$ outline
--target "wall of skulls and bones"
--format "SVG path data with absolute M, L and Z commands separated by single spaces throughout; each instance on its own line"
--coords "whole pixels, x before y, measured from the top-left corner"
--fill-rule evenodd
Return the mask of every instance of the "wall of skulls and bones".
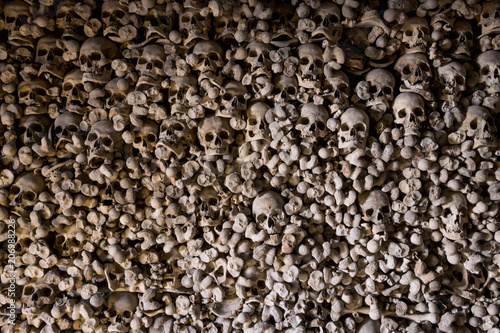
M 0 1 L 0 128 L 1 158 L 0 171 L 1 287 L 1 332 L 423 332 L 500 333 L 500 224 L 499 219 L 500 179 L 498 134 L 500 89 L 500 1 L 456 0 L 326 1 L 127 0 Z M 16 325 L 9 324 L 5 291 L 11 274 L 7 268 L 7 220 L 16 222 Z

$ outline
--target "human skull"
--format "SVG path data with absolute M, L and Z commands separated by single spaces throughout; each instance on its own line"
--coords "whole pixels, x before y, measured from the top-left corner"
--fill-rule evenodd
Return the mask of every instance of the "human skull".
M 189 128 L 185 120 L 175 115 L 163 120 L 163 121 L 160 127 L 159 141 L 158 141 L 155 152 L 157 158 L 164 160 L 168 159 L 173 152 L 180 159 L 195 141 L 195 134 L 193 130 Z
M 51 124 L 51 119 L 46 115 L 30 115 L 23 117 L 20 121 L 18 129 L 18 137 L 25 146 L 31 146 L 34 144 L 41 144 L 43 138 L 48 136 L 48 130 Z
M 478 24 L 481 28 L 481 37 L 492 34 L 498 34 L 500 31 L 500 2 L 497 0 L 492 0 L 490 1 L 485 1 L 482 5 L 482 11 L 479 20 Z
M 286 3 L 282 3 L 274 9 L 272 13 L 272 17 L 269 26 L 269 30 L 271 34 L 271 44 L 280 47 L 287 47 L 292 43 L 297 40 L 292 33 L 295 29 L 298 17 L 296 15 L 294 6 Z
M 432 77 L 432 73 L 430 67 L 427 57 L 422 53 L 413 53 L 409 54 L 406 54 L 402 56 L 396 61 L 394 69 L 400 73 L 402 81 L 407 89 L 411 91 L 417 92 L 428 88 Z
M 340 70 L 334 70 L 331 76 L 325 76 L 323 84 L 323 96 L 328 102 L 331 113 L 347 108 L 349 104 L 350 86 L 349 78 L 345 73 Z
M 128 115 L 130 112 L 130 106 L 127 102 L 127 94 L 133 89 L 126 84 L 125 83 L 125 87 L 122 85 L 124 80 L 121 78 L 115 78 L 110 81 L 106 84 L 104 88 L 105 92 L 104 98 L 105 102 L 105 109 L 110 111 L 110 117 L 117 114 L 124 114 Z
M 421 97 L 414 93 L 400 93 L 395 99 L 393 106 L 394 122 L 399 125 L 404 129 L 404 136 L 413 135 L 419 135 L 421 123 L 426 120 L 425 109 L 425 105 Z
M 226 12 L 222 15 L 214 18 L 214 30 L 215 34 L 214 39 L 216 40 L 220 40 L 224 41 L 229 40 L 234 40 L 234 35 L 238 28 L 238 24 L 233 16 L 231 12 Z
M 363 192 L 359 197 L 359 201 L 360 205 L 363 215 L 363 220 L 371 222 L 375 224 L 384 224 L 386 225 L 390 223 L 391 215 L 390 201 L 388 197 L 385 193 L 380 190 L 372 190 Z
M 338 7 L 334 4 L 330 2 L 322 2 L 320 6 L 313 11 L 312 18 L 316 25 L 316 29 L 312 32 L 311 37 L 312 41 L 317 41 L 321 40 L 326 39 L 332 43 L 337 43 L 342 36 L 342 32 L 341 13 Z
M 65 75 L 64 80 L 62 85 L 62 89 L 61 96 L 66 99 L 66 109 L 71 112 L 74 112 L 80 114 L 84 114 L 89 111 L 90 107 L 86 102 L 89 98 L 89 94 L 84 90 L 83 81 L 83 72 L 79 69 L 74 69 Z
M 74 113 L 62 113 L 55 119 L 53 127 L 54 139 L 54 147 L 57 152 L 57 156 L 60 158 L 72 156 L 72 152 L 69 152 L 66 148 L 66 144 L 73 144 L 72 136 L 76 136 L 82 140 L 79 125 L 82 120 L 82 116 Z
M 281 195 L 272 191 L 267 191 L 258 195 L 254 200 L 252 204 L 252 212 L 256 222 L 259 227 L 267 232 L 268 235 L 279 234 L 282 228 L 286 223 L 284 208 L 285 202 Z
M 146 41 L 159 38 L 168 38 L 169 33 L 172 31 L 174 24 L 177 20 L 175 11 L 164 4 L 158 4 L 151 8 L 150 8 L 147 14 L 144 19 L 144 24 L 143 24 L 146 29 Z
M 223 59 L 223 49 L 219 44 L 214 41 L 208 41 L 204 40 L 198 42 L 193 49 L 193 53 L 198 57 L 198 63 L 194 65 L 193 69 L 202 73 L 207 73 L 218 74 L 218 71 L 222 68 L 224 64 Z
M 223 216 L 221 209 L 221 197 L 219 193 L 212 187 L 204 187 L 201 191 L 200 196 L 199 209 L 200 219 L 199 226 L 203 227 L 208 226 L 216 226 L 220 224 Z
M 300 133 L 300 138 L 308 138 L 317 140 L 326 136 L 327 132 L 326 124 L 328 120 L 328 112 L 320 105 L 316 105 L 313 103 L 308 103 L 300 106 L 300 115 L 296 123 L 295 127 Z
M 367 102 L 367 106 L 372 106 L 381 103 L 389 107 L 389 102 L 393 100 L 393 96 L 395 84 L 395 80 L 393 76 L 389 71 L 382 69 L 374 69 L 367 73 L 365 80 L 369 83 L 370 88 L 369 89 L 370 97 Z
M 136 29 L 133 24 L 136 19 L 134 21 L 134 14 L 131 14 L 128 9 L 128 5 L 122 4 L 122 2 L 118 0 L 106 0 L 102 3 L 101 16 L 103 24 L 103 35 L 107 38 L 118 43 L 125 43 L 133 39 L 135 33 L 124 34 L 122 29 L 126 28 L 136 33 Z
M 455 21 L 452 32 L 450 30 L 449 37 L 452 41 L 452 45 L 451 52 L 454 57 L 461 59 L 471 57 L 470 49 L 474 44 L 474 36 L 471 24 L 467 20 L 462 19 Z
M 241 113 L 247 109 L 247 100 L 249 96 L 246 87 L 240 82 L 233 80 L 231 80 L 224 84 L 222 92 L 221 101 L 221 107 L 216 111 L 216 115 L 221 117 L 230 118 L 241 118 Z
M 86 22 L 86 18 L 82 17 L 75 10 L 75 6 L 80 2 L 77 0 L 63 0 L 58 3 L 56 14 L 56 25 L 59 29 L 64 30 L 64 35 L 70 34 L 79 31 L 79 35 L 83 35 L 83 27 Z
M 135 133 L 135 139 L 133 143 L 133 147 L 137 149 L 142 154 L 146 154 L 153 151 L 157 144 L 158 138 L 158 127 L 157 123 L 149 119 L 145 119 L 142 126 L 133 128 L 133 132 Z
M 112 292 L 107 299 L 106 306 L 106 310 L 103 312 L 108 319 L 110 324 L 108 328 L 108 332 L 126 332 L 130 326 L 130 323 L 133 318 L 136 309 L 139 304 L 139 300 L 136 293 L 126 292 Z
M 5 19 L 5 23 L 4 27 L 9 33 L 8 39 L 16 45 L 27 45 L 32 44 L 32 40 L 28 37 L 24 37 L 20 32 L 20 28 L 23 26 L 31 23 L 32 13 L 31 15 L 30 6 L 26 2 L 18 0 L 14 0 L 5 4 L 3 12 Z
M 29 81 L 22 81 L 18 86 L 18 91 L 19 103 L 23 104 L 27 106 L 24 111 L 26 115 L 47 113 L 47 105 L 51 99 L 49 95 L 49 90 L 50 86 L 48 82 L 39 78 L 33 78 Z
M 106 162 L 113 160 L 115 152 L 120 152 L 122 148 L 123 142 L 121 137 L 121 133 L 114 130 L 113 123 L 109 120 L 100 120 L 92 125 L 85 141 L 87 148 L 88 163 L 91 168 L 97 168 Z
M 58 293 L 57 286 L 41 282 L 31 283 L 24 285 L 22 289 L 21 300 L 27 307 L 32 307 L 41 308 L 49 304 L 53 304 Z
M 290 77 L 284 74 L 280 74 L 273 77 L 273 83 L 274 87 L 272 93 L 273 98 L 274 102 L 282 105 L 287 104 L 296 99 L 298 90 L 298 86 L 297 81 L 295 77 Z
M 270 108 L 270 106 L 262 102 L 255 102 L 249 106 L 246 112 L 246 123 L 245 132 L 246 142 L 250 142 L 259 140 L 270 141 L 270 134 L 268 126 L 265 119 L 266 114 Z
M 490 94 L 496 94 L 500 92 L 500 51 L 493 50 L 489 50 L 479 55 L 477 59 L 477 63 L 480 68 L 479 75 L 479 83 L 482 83 L 485 87 L 485 91 Z
M 357 149 L 365 149 L 369 130 L 369 119 L 365 112 L 356 108 L 349 108 L 343 112 L 340 118 L 340 128 L 338 134 L 338 145 L 343 154 L 348 154 Z
M 208 155 L 225 155 L 229 154 L 230 145 L 234 142 L 234 131 L 229 124 L 229 119 L 216 116 L 211 116 L 213 117 L 204 118 L 200 123 L 198 130 L 198 138 L 200 142 L 205 149 L 205 153 Z
M 442 87 L 441 92 L 442 95 L 452 95 L 460 98 L 461 93 L 466 90 L 466 71 L 463 65 L 457 62 L 453 61 L 442 65 L 438 67 L 437 71 L 439 78 L 440 83 Z
M 201 15 L 199 10 L 195 9 L 187 9 L 180 15 L 179 20 L 179 28 L 184 38 L 184 45 L 187 46 L 200 39 L 203 40 L 209 40 L 208 33 L 211 28 L 211 15 L 203 16 Z
M 195 76 L 190 74 L 185 76 L 174 76 L 170 78 L 170 85 L 168 93 L 168 99 L 169 103 L 181 105 L 186 107 L 190 104 L 187 98 L 187 93 L 190 87 L 197 87 L 197 80 Z
M 60 79 L 63 79 L 65 73 L 68 67 L 68 63 L 64 61 L 63 56 L 64 50 L 58 47 L 57 44 L 58 37 L 54 35 L 45 35 L 38 40 L 36 52 L 35 62 L 41 64 L 39 75 L 43 73 L 49 73 L 55 76 Z
M 142 81 L 147 80 L 150 84 L 159 86 L 162 80 L 165 75 L 163 68 L 165 63 L 166 57 L 165 51 L 163 47 L 157 44 L 152 44 L 144 47 L 141 55 L 138 59 L 135 69 L 140 72 L 139 73 L 141 77 L 138 79 Z
M 403 34 L 402 41 L 406 46 L 406 53 L 426 52 L 427 44 L 431 40 L 430 36 L 430 32 L 429 25 L 426 19 L 418 16 L 414 16 L 407 19 L 403 25 L 401 29 Z
M 252 73 L 259 69 L 266 71 L 270 69 L 272 62 L 269 56 L 269 52 L 272 51 L 272 47 L 267 44 L 259 42 L 251 42 L 246 45 L 247 55 L 245 62 L 249 67 L 250 72 Z
M 116 45 L 104 37 L 94 37 L 85 40 L 80 49 L 80 54 L 79 58 L 81 71 L 84 72 L 83 77 L 83 82 L 90 82 L 104 84 L 111 80 L 112 70 L 110 66 L 111 62 L 119 56 L 119 52 Z
M 440 226 L 440 230 L 443 236 L 451 240 L 462 240 L 465 236 L 465 229 L 468 218 L 467 201 L 465 197 L 462 193 L 458 192 L 445 191 L 443 194 L 446 199 L 445 203 L 442 206 L 442 214 L 440 217 L 441 221 Z
M 300 46 L 299 45 L 298 50 L 299 66 L 297 74 L 297 79 L 300 86 L 307 88 L 319 88 L 322 82 L 323 68 L 324 63 L 323 60 L 323 53 L 320 47 L 314 44 L 304 44 Z
M 473 149 L 481 147 L 490 146 L 494 145 L 495 136 L 491 128 L 495 124 L 487 108 L 480 106 L 473 105 L 468 107 L 466 110 L 466 116 L 459 128 L 458 131 L 463 133 L 469 138 L 473 139 Z
M 41 175 L 33 173 L 24 173 L 17 177 L 12 186 L 10 187 L 8 199 L 12 208 L 12 212 L 20 216 L 25 216 L 30 213 L 29 209 L 34 206 L 39 200 L 40 195 L 46 188 L 44 179 Z

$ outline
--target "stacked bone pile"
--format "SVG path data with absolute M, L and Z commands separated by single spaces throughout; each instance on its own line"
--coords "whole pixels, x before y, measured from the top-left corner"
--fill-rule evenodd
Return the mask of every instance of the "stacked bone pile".
M 13 1 L 2 3 L 0 56 L 1 106 L 0 226 L 2 238 L 2 332 L 360 332 L 499 332 L 500 270 L 500 171 L 497 127 L 500 102 L 500 1 L 467 0 L 389 1 L 389 8 L 377 5 L 378 1 L 270 1 L 65 0 Z M 16 326 L 9 325 L 7 222 L 16 219 Z

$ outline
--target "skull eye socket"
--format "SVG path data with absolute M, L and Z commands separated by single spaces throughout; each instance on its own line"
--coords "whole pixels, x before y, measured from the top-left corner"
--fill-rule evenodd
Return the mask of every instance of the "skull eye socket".
M 217 206 L 218 202 L 218 200 L 214 198 L 210 198 L 208 201 L 208 204 L 211 206 Z
M 20 190 L 20 188 L 18 186 L 14 185 L 11 188 L 10 192 L 12 195 L 16 195 L 19 194 Z
M 163 63 L 159 60 L 153 60 L 153 65 L 157 68 L 161 68 L 159 69 L 163 68 Z
M 63 87 L 63 91 L 70 91 L 73 87 L 73 85 L 69 83 L 65 83 L 64 85 L 63 83 L 62 89 Z
M 295 95 L 296 93 L 296 88 L 294 87 L 288 87 L 286 90 L 289 95 Z
M 218 54 L 214 52 L 211 52 L 208 54 L 208 58 L 213 61 L 219 61 L 220 59 L 220 58 Z
M 375 94 L 377 91 L 377 87 L 375 86 L 371 85 L 369 89 L 369 91 L 371 94 Z
M 24 295 L 28 296 L 34 294 L 35 290 L 33 287 L 29 286 L 28 286 L 24 288 L 23 293 Z
M 382 207 L 381 210 L 382 213 L 386 214 L 390 213 L 390 209 L 389 206 L 386 205 Z
M 48 288 L 42 288 L 40 292 L 40 295 L 44 297 L 49 297 L 51 296 L 53 292 L 52 289 Z
M 324 131 L 326 127 L 324 122 L 320 121 L 318 122 L 316 123 L 318 124 L 316 124 L 318 128 L 320 131 Z
M 405 110 L 403 109 L 399 111 L 398 112 L 398 117 L 401 118 L 405 118 L 407 114 Z
M 255 126 L 257 124 L 257 120 L 254 118 L 249 118 L 248 120 L 248 124 L 251 126 Z
M 229 101 L 232 99 L 232 95 L 229 93 L 225 93 L 222 98 L 224 99 L 222 100 Z
M 465 33 L 465 36 L 467 40 L 471 40 L 473 39 L 473 35 L 472 32 L 468 31 Z
M 301 125 L 308 125 L 309 123 L 309 119 L 304 117 L 302 118 L 300 118 L 298 122 Z
M 307 65 L 309 63 L 309 59 L 304 57 L 300 59 L 300 64 L 303 65 Z
M 316 15 L 313 19 L 313 20 L 317 25 L 321 23 L 322 23 L 323 20 L 321 16 L 320 15 Z
M 87 139 L 90 141 L 92 141 L 92 142 L 96 140 L 97 138 L 97 136 L 95 132 L 90 132 L 88 135 Z
M 488 19 L 490 15 L 489 14 L 488 12 L 484 12 L 482 15 L 483 20 L 484 19 Z
M 465 216 L 467 215 L 467 211 L 466 207 L 461 207 L 459 210 L 459 215 L 461 216 Z
M 39 124 L 35 124 L 31 127 L 32 131 L 37 132 L 41 132 L 43 131 L 43 127 Z
M 123 318 L 127 319 L 127 320 L 132 317 L 133 313 L 132 315 L 132 311 L 128 310 L 125 310 L 123 313 Z
M 422 109 L 420 108 L 416 108 L 414 111 L 415 115 L 418 117 L 424 116 L 423 115 L 424 113 Z
M 446 216 L 448 216 L 452 214 L 451 210 L 449 208 L 445 208 L 444 212 L 442 213 Z
M 114 310 L 110 310 L 108 313 L 110 318 L 111 317 L 116 317 L 117 315 L 117 314 L 116 310 L 112 309 Z
M 58 48 L 54 48 L 53 50 L 53 54 L 57 56 L 62 56 L 64 52 L 62 49 Z
M 141 57 L 138 59 L 138 64 L 143 65 L 147 64 L 147 60 L 145 58 Z
M 246 100 L 244 96 L 242 95 L 238 95 L 237 98 L 239 103 L 242 104 L 246 102 Z
M 205 136 L 205 140 L 209 142 L 213 140 L 214 138 L 214 137 L 213 133 L 209 132 L 211 133 L 207 133 Z
M 411 70 L 409 66 L 410 65 L 405 65 L 402 71 L 402 72 L 404 75 L 408 75 L 411 74 Z
M 259 214 L 256 219 L 258 223 L 261 223 L 265 222 L 266 218 L 267 218 L 265 214 L 261 213 L 263 214 Z
M 20 98 L 24 98 L 28 96 L 29 95 L 29 91 L 19 91 L 19 96 Z
M 257 51 L 255 50 L 250 50 L 248 54 L 249 57 L 253 58 L 258 56 Z
M 98 61 L 101 60 L 101 54 L 99 53 L 92 53 L 90 57 L 90 60 L 94 61 Z
M 367 216 L 372 216 L 374 212 L 374 210 L 372 209 L 368 209 L 366 212 Z
M 37 53 L 38 56 L 42 57 L 46 55 L 47 55 L 48 51 L 47 53 L 47 50 L 43 49 L 39 49 Z
M 317 58 L 314 62 L 315 66 L 318 67 L 322 68 L 324 63 L 323 62 L 322 60 L 318 59 Z
M 147 137 L 147 141 L 151 142 L 155 142 L 156 140 L 156 136 L 153 134 L 148 134 Z
M 185 126 L 179 123 L 177 123 L 172 126 L 175 131 L 183 131 L 185 127 L 183 127 Z
M 32 191 L 27 191 L 22 195 L 24 200 L 28 201 L 32 201 L 36 199 L 36 194 Z
M 413 34 L 414 33 L 410 30 L 406 30 L 404 34 L 407 36 L 412 36 Z
M 349 127 L 347 123 L 342 123 L 340 128 L 342 132 L 343 131 L 348 131 L 349 129 Z
M 229 138 L 229 133 L 226 131 L 222 131 L 219 133 L 219 137 L 224 140 L 225 140 Z
M 486 67 L 481 68 L 480 73 L 482 75 L 487 75 L 489 72 L 489 66 L 484 66 Z
M 360 132 L 364 132 L 366 128 L 364 124 L 363 123 L 359 123 L 355 125 L 354 128 L 356 131 Z
M 102 144 L 105 146 L 110 147 L 112 145 L 112 141 L 109 137 L 105 137 L 104 139 L 103 137 Z
M 54 133 L 56 134 L 60 134 L 63 130 L 63 128 L 59 126 L 58 126 L 54 129 Z
M 384 87 L 383 90 L 384 94 L 387 95 L 391 95 L 392 93 L 392 88 L 390 87 Z
M 427 71 L 431 70 L 430 69 L 429 66 L 425 63 L 420 63 L 419 66 L 422 70 Z
M 473 119 L 470 123 L 470 125 L 469 125 L 472 130 L 476 130 L 478 126 L 478 121 L 477 119 Z

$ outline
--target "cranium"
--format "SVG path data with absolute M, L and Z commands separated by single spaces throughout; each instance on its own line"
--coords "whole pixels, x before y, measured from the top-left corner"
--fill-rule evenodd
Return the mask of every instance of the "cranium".
M 45 35 L 39 39 L 37 45 L 35 61 L 41 65 L 39 72 L 39 75 L 46 72 L 51 74 L 62 80 L 67 69 L 68 65 L 64 60 L 63 57 L 64 50 L 58 47 L 56 44 L 58 37 L 54 35 Z
M 300 138 L 308 138 L 317 140 L 326 136 L 327 132 L 326 124 L 328 120 L 328 113 L 322 106 L 312 103 L 308 103 L 300 106 L 300 116 L 297 121 L 295 127 L 300 133 Z
M 57 295 L 59 291 L 56 285 L 39 282 L 37 283 L 31 283 L 24 285 L 22 290 L 21 301 L 28 307 L 34 307 L 41 308 L 49 304 L 53 304 Z
M 359 197 L 359 201 L 361 209 L 363 213 L 363 220 L 371 222 L 375 224 L 384 224 L 386 225 L 390 223 L 391 211 L 389 198 L 385 193 L 380 190 L 372 190 L 363 192 Z
M 198 138 L 204 148 L 207 155 L 225 155 L 229 154 L 230 145 L 234 142 L 234 131 L 229 124 L 229 119 L 216 116 L 211 116 L 213 117 L 204 118 L 200 123 L 198 130 Z
M 64 257 L 71 257 L 78 254 L 83 248 L 85 241 L 80 239 L 78 233 L 83 231 L 74 224 L 73 224 L 58 223 L 56 227 L 57 233 L 55 237 L 54 244 L 53 246 L 59 256 Z M 56 218 L 56 221 L 62 217 L 62 219 L 66 218 L 68 223 L 70 221 L 63 215 L 59 215 L 61 216 Z
M 403 33 L 402 42 L 407 46 L 406 53 L 425 52 L 427 47 L 428 42 L 431 40 L 430 36 L 430 32 L 429 25 L 426 19 L 418 16 L 414 16 L 407 19 L 401 28 Z
M 158 139 L 158 127 L 157 123 L 152 121 L 148 119 L 145 119 L 142 126 L 133 128 L 133 132 L 135 133 L 135 139 L 133 143 L 133 147 L 137 149 L 142 155 L 152 152 L 156 146 Z
M 286 223 L 284 208 L 285 202 L 281 195 L 272 191 L 267 191 L 258 195 L 254 200 L 252 204 L 252 212 L 258 226 L 266 231 L 268 235 L 280 234 L 282 228 Z
M 395 80 L 391 73 L 383 69 L 372 69 L 366 76 L 365 81 L 361 81 L 356 87 L 355 90 L 358 96 L 362 99 L 367 100 L 366 104 L 371 107 L 368 112 L 371 118 L 375 121 L 379 121 L 382 117 L 383 113 L 389 108 L 389 102 L 393 100 L 393 95 L 395 84 Z
M 473 139 L 473 149 L 488 146 L 493 146 L 494 144 L 495 137 L 490 127 L 494 126 L 494 122 L 487 108 L 473 105 L 468 107 L 466 111 L 466 115 L 465 119 L 459 127 L 458 132 L 462 132 L 467 137 Z
M 422 122 L 426 120 L 425 109 L 425 105 L 422 99 L 419 95 L 412 93 L 400 93 L 395 99 L 393 106 L 394 122 L 403 127 L 405 136 L 410 135 L 419 135 L 420 131 L 419 130 Z
M 34 144 L 41 144 L 43 138 L 48 136 L 48 130 L 51 124 L 51 119 L 46 115 L 30 115 L 23 117 L 20 121 L 18 129 L 18 137 L 22 143 L 26 146 L 30 146 Z
M 342 17 L 339 8 L 334 4 L 330 2 L 322 2 L 320 6 L 313 11 L 312 18 L 316 25 L 316 29 L 312 32 L 311 37 L 313 41 L 326 39 L 332 43 L 337 43 L 342 35 L 342 25 L 341 21 Z
M 127 331 L 136 309 L 139 304 L 139 299 L 135 293 L 125 292 L 112 292 L 108 297 L 106 305 L 107 308 L 104 312 L 105 316 L 109 319 L 110 324 L 108 327 L 108 332 L 125 332 Z
M 478 24 L 481 28 L 481 37 L 486 35 L 493 34 L 497 35 L 500 31 L 500 1 L 496 0 L 489 1 L 485 1 L 482 5 L 482 10 L 480 18 Z
M 144 47 L 142 53 L 137 62 L 135 69 L 139 71 L 140 77 L 139 81 L 146 81 L 151 84 L 159 86 L 165 74 L 163 69 L 166 58 L 165 51 L 163 47 L 157 44 L 152 44 Z
M 80 54 L 79 58 L 81 71 L 84 72 L 83 77 L 83 82 L 90 82 L 104 84 L 110 80 L 112 71 L 110 66 L 111 62 L 119 56 L 119 52 L 117 46 L 106 38 L 100 37 L 94 37 L 85 40 L 80 49 Z
M 320 47 L 314 44 L 305 44 L 298 47 L 299 69 L 298 67 L 297 79 L 300 86 L 307 88 L 319 88 L 322 82 L 323 68 L 324 63 L 323 60 L 323 53 Z
M 222 15 L 214 18 L 214 29 L 215 35 L 214 40 L 220 40 L 224 41 L 229 40 L 234 40 L 234 35 L 238 28 L 238 24 L 235 20 L 231 12 L 227 12 Z
M 221 208 L 221 197 L 219 193 L 212 187 L 205 187 L 201 190 L 200 197 L 199 209 L 200 215 L 200 219 L 199 226 L 203 227 L 208 226 L 216 226 L 220 224 L 223 216 Z
M 241 118 L 241 113 L 247 109 L 247 100 L 249 95 L 245 86 L 239 82 L 234 80 L 231 80 L 224 84 L 223 93 L 221 97 L 221 107 L 216 111 L 216 115 L 219 116 L 229 118 Z
M 8 198 L 10 202 L 10 206 L 13 207 L 12 212 L 20 216 L 24 216 L 30 213 L 29 208 L 33 207 L 39 200 L 40 195 L 46 188 L 44 179 L 41 175 L 32 173 L 25 173 L 17 177 L 10 189 Z
M 24 36 L 20 33 L 20 28 L 25 25 L 31 24 L 32 15 L 30 10 L 30 6 L 26 2 L 18 0 L 14 0 L 5 4 L 3 11 L 5 19 L 5 29 L 8 30 L 9 34 L 8 38 L 10 43 L 16 46 L 34 46 L 31 38 Z
M 110 117 L 114 114 L 130 114 L 130 106 L 127 102 L 127 94 L 131 91 L 131 87 L 127 87 L 125 88 L 122 86 L 123 80 L 122 78 L 116 78 L 109 81 L 104 87 L 105 93 L 104 97 L 105 101 L 104 105 L 106 109 L 110 111 Z
M 470 49 L 474 44 L 474 36 L 471 24 L 467 21 L 463 19 L 455 21 L 454 26 L 452 31 L 450 31 L 449 36 L 452 42 L 452 53 L 454 57 L 461 59 L 471 57 Z
M 400 57 L 396 62 L 394 68 L 398 72 L 399 72 L 406 89 L 400 88 L 401 91 L 410 91 L 419 93 L 429 87 L 430 82 L 432 75 L 428 59 L 423 53 L 412 53 L 410 54 L 406 54 Z
M 199 39 L 205 40 L 209 40 L 208 33 L 211 27 L 211 15 L 203 16 L 201 15 L 199 10 L 195 9 L 187 9 L 180 15 L 179 20 L 179 30 L 182 34 L 184 38 L 184 45 L 189 45 L 193 42 Z
M 465 197 L 462 193 L 458 192 L 444 191 L 443 195 L 446 199 L 445 203 L 442 206 L 442 211 L 440 229 L 443 236 L 451 240 L 459 240 L 465 238 L 465 226 L 468 220 L 467 201 Z
M 193 69 L 202 73 L 208 73 L 217 74 L 224 64 L 223 59 L 223 50 L 220 45 L 213 41 L 206 41 L 204 40 L 197 43 L 193 49 L 193 53 L 198 57 L 198 63 L 194 65 Z
M 282 3 L 274 9 L 272 13 L 272 18 L 270 24 L 270 31 L 272 35 L 270 43 L 278 47 L 286 47 L 297 41 L 293 34 L 297 23 L 297 17 L 295 13 L 295 8 L 290 4 L 286 3 Z
M 63 0 L 58 3 L 56 15 L 56 25 L 59 29 L 64 30 L 64 35 L 71 34 L 77 31 L 79 32 L 79 35 L 83 35 L 83 26 L 85 25 L 86 19 L 75 12 L 75 6 L 80 2 L 77 0 Z
M 269 52 L 272 51 L 272 47 L 270 45 L 259 42 L 251 42 L 246 45 L 247 52 L 247 56 L 245 60 L 249 67 L 250 72 L 252 73 L 260 69 L 264 71 L 268 71 L 272 63 L 269 57 Z
M 174 76 L 170 78 L 170 85 L 168 93 L 168 99 L 169 103 L 178 105 L 177 107 L 183 106 L 188 108 L 189 102 L 187 98 L 187 93 L 190 87 L 197 87 L 197 80 L 195 76 L 190 74 L 185 76 Z
M 480 68 L 479 75 L 480 73 L 479 82 L 485 86 L 485 91 L 490 94 L 496 94 L 500 92 L 500 51 L 490 50 L 479 55 L 477 59 L 477 63 Z
M 175 22 L 177 20 L 175 11 L 168 7 L 164 4 L 158 4 L 151 8 L 150 8 L 147 14 L 144 19 L 144 26 L 146 29 L 146 41 L 150 41 L 154 39 L 161 38 L 168 38 L 169 33 L 171 32 Z
M 158 141 L 155 152 L 157 158 L 165 160 L 169 158 L 172 152 L 179 158 L 183 157 L 185 153 L 195 141 L 195 134 L 193 130 L 189 128 L 185 120 L 177 116 L 172 116 L 162 121 L 160 128 L 159 141 Z
M 266 114 L 270 108 L 270 106 L 262 102 L 255 102 L 249 106 L 246 112 L 247 117 L 245 131 L 246 142 L 250 142 L 260 140 L 270 141 L 270 134 L 268 126 L 265 119 Z
M 369 119 L 366 113 L 356 108 L 349 108 L 343 112 L 340 118 L 340 128 L 338 134 L 338 145 L 343 154 L 348 154 L 357 149 L 364 149 L 366 146 L 366 142 L 368 138 L 369 126 Z
M 134 25 L 134 14 L 129 13 L 128 6 L 117 0 L 107 0 L 102 3 L 101 14 L 103 25 L 103 32 L 104 36 L 113 41 L 119 43 L 124 43 L 130 41 L 135 37 L 133 33 L 124 34 L 122 29 L 128 29 L 136 32 Z
M 280 74 L 273 77 L 273 83 L 274 87 L 272 93 L 274 102 L 282 105 L 287 104 L 296 99 L 298 90 L 298 86 L 297 81 L 295 77 L 290 77 L 284 74 Z
M 55 119 L 53 127 L 54 139 L 54 147 L 57 151 L 57 155 L 59 158 L 68 157 L 73 153 L 69 151 L 65 148 L 67 143 L 73 144 L 72 137 L 75 135 L 82 141 L 79 125 L 82 119 L 80 115 L 73 113 L 62 113 Z
M 441 94 L 444 95 L 450 95 L 455 96 L 459 98 L 461 94 L 466 88 L 466 71 L 463 65 L 457 62 L 453 61 L 452 62 L 442 65 L 438 67 L 437 71 L 439 78 L 440 83 L 442 87 Z
M 74 112 L 80 114 L 84 114 L 88 112 L 91 107 L 85 103 L 89 99 L 89 94 L 84 90 L 83 81 L 83 72 L 79 69 L 74 69 L 65 75 L 64 80 L 62 85 L 62 89 L 61 96 L 66 99 L 66 109 L 71 112 Z
M 341 110 L 345 109 L 349 104 L 350 86 L 349 79 L 345 73 L 340 70 L 334 70 L 331 76 L 325 76 L 323 83 L 323 96 L 328 102 L 331 113 Z
M 19 103 L 23 104 L 27 106 L 24 111 L 26 115 L 35 114 L 40 114 L 47 113 L 47 105 L 50 101 L 49 90 L 48 92 L 50 86 L 48 82 L 39 78 L 34 78 L 29 81 L 25 81 L 21 82 L 18 86 L 18 91 Z
M 114 157 L 115 152 L 120 152 L 123 144 L 121 133 L 114 130 L 113 123 L 109 120 L 101 120 L 92 125 L 84 144 L 87 146 L 88 154 L 87 152 L 89 166 L 92 168 L 97 168 L 105 162 L 110 162 Z

